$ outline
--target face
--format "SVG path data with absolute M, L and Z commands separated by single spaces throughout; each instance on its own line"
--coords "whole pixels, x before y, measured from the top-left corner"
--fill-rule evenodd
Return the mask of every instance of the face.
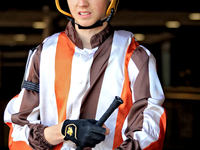
M 83 26 L 88 26 L 92 25 L 98 21 L 106 18 L 106 11 L 108 7 L 111 0 L 67 0 L 70 11 L 75 20 L 75 22 Z

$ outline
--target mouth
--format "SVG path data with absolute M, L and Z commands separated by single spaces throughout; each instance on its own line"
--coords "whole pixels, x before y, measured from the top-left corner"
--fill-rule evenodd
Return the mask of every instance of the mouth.
M 89 15 L 91 13 L 78 13 L 81 15 Z
M 87 16 L 91 14 L 90 12 L 79 12 L 79 15 L 83 16 Z

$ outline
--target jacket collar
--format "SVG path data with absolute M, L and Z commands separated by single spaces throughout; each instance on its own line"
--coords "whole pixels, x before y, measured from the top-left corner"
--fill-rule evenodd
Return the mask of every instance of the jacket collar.
M 113 30 L 109 23 L 102 31 L 98 33 L 93 36 L 92 37 L 90 40 L 91 45 L 92 49 L 100 46 L 113 32 Z M 83 44 L 76 31 L 74 27 L 72 22 L 70 21 L 66 27 L 65 32 L 66 34 L 70 39 L 78 48 L 83 49 Z

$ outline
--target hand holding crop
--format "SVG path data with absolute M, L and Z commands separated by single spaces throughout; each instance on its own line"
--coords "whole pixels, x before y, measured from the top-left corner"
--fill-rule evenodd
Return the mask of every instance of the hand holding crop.
M 100 126 L 96 125 L 97 120 L 91 120 L 93 119 L 88 120 L 84 119 L 79 119 L 81 120 L 65 120 L 63 123 L 61 130 L 62 135 L 65 136 L 64 140 L 70 140 L 74 142 L 78 146 L 82 148 L 87 147 L 91 147 L 91 148 L 95 147 L 95 145 L 99 143 L 105 139 L 105 135 L 106 129 Z

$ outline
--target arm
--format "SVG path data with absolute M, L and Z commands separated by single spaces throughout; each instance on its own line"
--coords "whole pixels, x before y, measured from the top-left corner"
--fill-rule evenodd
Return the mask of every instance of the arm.
M 48 128 L 45 126 L 40 124 L 39 111 L 39 93 L 33 91 L 27 90 L 23 88 L 18 96 L 17 96 L 10 101 L 5 109 L 4 118 L 5 123 L 9 125 L 10 128 L 9 146 L 10 149 L 15 149 L 17 146 L 19 144 L 26 149 L 31 149 L 29 148 L 38 149 L 51 149 L 53 146 L 46 140 L 44 136 L 44 132 L 45 128 Z M 27 70 L 27 73 L 24 79 L 34 83 L 39 84 L 39 70 L 40 56 L 42 48 L 42 45 L 40 45 L 32 56 L 31 55 L 29 66 Z
M 129 150 L 132 149 L 148 149 L 146 148 L 155 149 L 162 149 L 164 138 L 166 126 L 166 117 L 165 111 L 162 106 L 162 104 L 164 101 L 164 95 L 157 75 L 155 58 L 153 56 L 149 51 L 142 47 L 138 47 L 133 54 L 129 66 L 129 73 L 131 85 L 133 104 L 128 116 L 128 127 L 125 132 L 127 139 L 117 149 Z

